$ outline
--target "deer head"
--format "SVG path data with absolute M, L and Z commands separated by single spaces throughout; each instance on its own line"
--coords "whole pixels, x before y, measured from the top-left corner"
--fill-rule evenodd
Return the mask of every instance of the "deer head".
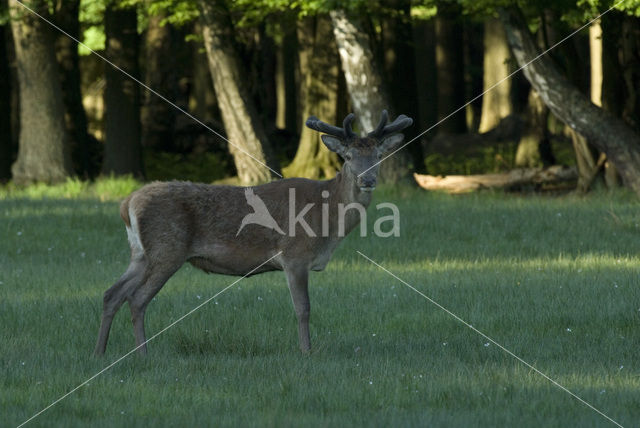
M 392 123 L 388 124 L 388 112 L 383 109 L 378 127 L 364 137 L 360 137 L 354 133 L 351 126 L 355 116 L 352 112 L 344 119 L 342 128 L 331 125 L 321 121 L 316 116 L 310 116 L 306 122 L 306 126 L 317 131 L 325 133 L 320 137 L 328 149 L 340 155 L 345 161 L 343 170 L 347 175 L 355 180 L 355 184 L 361 191 L 370 192 L 375 189 L 380 161 L 385 155 L 397 149 L 404 140 L 404 135 L 399 132 L 412 124 L 414 120 L 404 115 L 398 116 Z

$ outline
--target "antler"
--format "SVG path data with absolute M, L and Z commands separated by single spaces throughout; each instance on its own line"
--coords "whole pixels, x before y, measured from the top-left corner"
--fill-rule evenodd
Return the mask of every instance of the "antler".
M 388 118 L 388 114 L 387 110 L 383 110 L 382 112 L 380 121 L 376 129 L 369 133 L 368 137 L 378 138 L 379 139 L 391 134 L 398 132 L 412 125 L 413 121 L 412 119 L 403 114 L 399 116 L 390 124 L 386 125 Z
M 331 125 L 321 121 L 315 116 L 310 116 L 305 123 L 308 128 L 343 139 L 351 139 L 357 136 L 356 135 L 351 128 L 351 124 L 356 116 L 352 113 L 348 114 L 343 121 L 343 128 Z

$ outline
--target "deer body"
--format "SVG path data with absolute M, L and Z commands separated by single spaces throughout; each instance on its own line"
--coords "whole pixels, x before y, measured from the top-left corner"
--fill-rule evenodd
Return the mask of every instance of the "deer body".
M 185 182 L 153 182 L 134 192 L 122 202 L 120 212 L 125 224 L 131 249 L 131 261 L 125 273 L 104 295 L 102 319 L 95 354 L 104 354 L 113 317 L 125 300 L 129 303 L 137 345 L 142 353 L 146 352 L 144 316 L 147 305 L 171 276 L 186 262 L 207 272 L 241 276 L 271 259 L 251 274 L 277 270 L 285 272 L 298 321 L 300 346 L 304 352 L 310 349 L 308 324 L 310 307 L 308 293 L 308 272 L 325 268 L 341 239 L 359 224 L 360 216 L 357 210 L 348 210 L 342 220 L 335 215 L 341 205 L 357 204 L 365 208 L 370 204 L 379 153 L 362 151 L 356 159 L 353 154 L 340 154 L 357 162 L 347 161 L 335 178 L 326 182 L 296 178 L 280 180 L 249 188 L 200 184 Z M 243 221 L 258 216 L 265 208 L 270 218 L 259 224 Z M 376 166 L 359 178 L 363 166 Z M 331 150 L 327 140 L 331 137 L 323 135 L 323 140 Z M 374 140 L 368 146 L 376 147 Z

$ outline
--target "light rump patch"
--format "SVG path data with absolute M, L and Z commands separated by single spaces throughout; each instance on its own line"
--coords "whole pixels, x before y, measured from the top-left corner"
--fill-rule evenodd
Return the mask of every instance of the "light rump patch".
M 127 235 L 132 254 L 132 258 L 138 258 L 144 255 L 144 249 L 140 237 L 138 222 L 136 215 L 134 211 L 131 203 L 129 203 L 128 212 L 128 217 L 130 221 L 130 226 L 126 226 Z

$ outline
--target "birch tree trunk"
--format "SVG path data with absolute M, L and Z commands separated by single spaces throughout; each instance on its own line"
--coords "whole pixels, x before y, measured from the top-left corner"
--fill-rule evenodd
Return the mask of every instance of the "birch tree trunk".
M 373 130 L 379 122 L 380 115 L 383 109 L 390 110 L 390 100 L 383 85 L 383 81 L 372 50 L 369 36 L 355 19 L 350 19 L 343 10 L 339 10 L 330 12 L 335 37 L 348 90 L 360 132 L 363 135 Z M 410 157 L 407 150 L 402 149 L 380 164 L 380 182 L 393 183 L 411 179 Z
M 526 77 L 555 115 L 577 132 L 581 134 L 598 149 L 606 154 L 618 168 L 624 184 L 640 195 L 640 136 L 621 120 L 595 105 L 563 76 L 549 59 L 543 56 L 526 67 L 524 71 Z M 500 15 L 505 27 L 512 52 L 521 66 L 538 56 L 538 50 L 521 13 L 518 9 L 501 9 Z
M 269 181 L 273 173 L 267 166 L 278 172 L 279 167 L 267 139 L 260 119 L 246 87 L 247 80 L 239 61 L 234 44 L 233 27 L 229 14 L 221 0 L 213 2 L 200 0 L 201 19 L 202 31 L 214 87 L 226 132 L 230 142 L 229 150 L 233 156 L 240 184 L 251 185 Z
M 64 107 L 51 31 L 47 24 L 26 10 L 14 0 L 9 2 L 19 84 L 20 102 L 20 129 L 18 158 L 11 168 L 14 182 L 24 184 L 40 181 L 49 183 L 63 181 L 72 174 L 71 161 L 68 149 L 69 139 L 65 126 Z M 47 15 L 47 3 L 43 1 L 33 1 L 28 6 L 43 14 Z
M 332 30 L 332 25 L 329 16 L 323 15 L 304 18 L 298 25 L 298 36 L 300 47 L 300 63 L 301 75 L 304 79 L 302 94 L 303 115 L 301 119 L 306 120 L 310 115 L 314 115 L 329 123 L 337 123 L 343 119 L 337 117 L 337 102 L 339 70 L 339 58 Z M 296 154 L 291 164 L 283 170 L 286 177 L 304 177 L 314 179 L 323 178 L 333 178 L 340 165 L 336 154 L 328 150 L 320 139 L 320 134 L 304 126 L 302 130 Z

